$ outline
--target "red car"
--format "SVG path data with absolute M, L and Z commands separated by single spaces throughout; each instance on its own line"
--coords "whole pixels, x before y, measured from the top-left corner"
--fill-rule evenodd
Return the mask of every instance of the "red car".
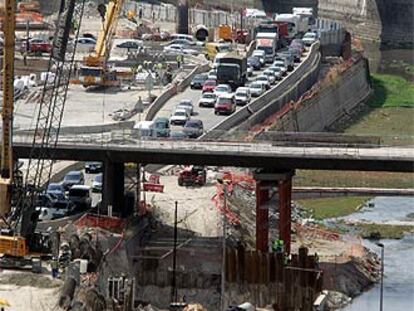
M 46 53 L 50 53 L 52 49 L 52 44 L 49 42 L 45 40 L 41 39 L 29 39 L 28 48 L 28 52 L 31 53 L 39 54 Z M 27 42 L 26 43 L 26 39 L 22 44 L 22 50 L 25 51 Z
M 233 94 L 222 94 L 217 97 L 217 100 L 214 107 L 215 111 L 214 111 L 216 115 L 225 114 L 229 115 L 236 111 L 236 105 L 235 98 Z
M 215 88 L 217 84 L 218 83 L 214 80 L 206 80 L 203 85 L 202 90 L 203 94 L 205 92 L 214 92 Z

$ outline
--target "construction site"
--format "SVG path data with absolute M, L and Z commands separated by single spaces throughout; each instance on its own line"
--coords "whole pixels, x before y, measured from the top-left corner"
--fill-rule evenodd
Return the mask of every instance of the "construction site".
M 0 171 L 0 309 L 8 311 L 48 310 L 201 311 L 317 311 L 342 310 L 356 297 L 383 281 L 383 263 L 356 231 L 337 230 L 325 222 L 318 221 L 298 200 L 301 196 L 293 183 L 298 170 L 323 170 L 413 173 L 414 158 L 411 146 L 382 146 L 379 137 L 323 133 L 369 97 L 372 93 L 368 62 L 357 40 L 335 21 L 318 19 L 314 10 L 302 7 L 280 15 L 247 7 L 255 3 L 246 2 L 222 9 L 208 2 L 183 0 L 173 4 L 160 1 L 98 0 L 23 1 L 0 0 L 1 99 L 2 133 Z M 412 197 L 412 189 L 397 190 L 392 195 Z M 260 38 L 261 30 L 278 39 Z M 231 107 L 219 105 L 222 98 L 231 101 Z M 228 87 L 227 94 L 220 94 L 220 86 Z M 255 84 L 259 84 L 260 92 L 253 96 Z M 207 93 L 214 99 L 210 110 Z

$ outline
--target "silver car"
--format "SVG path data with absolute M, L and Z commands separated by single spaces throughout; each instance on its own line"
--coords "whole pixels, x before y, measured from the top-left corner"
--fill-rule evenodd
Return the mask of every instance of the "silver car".
M 191 100 L 187 99 L 182 99 L 176 107 L 176 109 L 185 109 L 188 113 L 190 116 L 194 114 L 194 107 Z

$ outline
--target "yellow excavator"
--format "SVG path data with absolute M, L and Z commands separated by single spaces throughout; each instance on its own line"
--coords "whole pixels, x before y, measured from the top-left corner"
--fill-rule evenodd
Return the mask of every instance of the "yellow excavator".
M 115 33 L 119 17 L 123 4 L 124 0 L 110 0 L 107 6 L 101 4 L 98 8 L 103 20 L 102 27 L 97 40 L 94 51 L 83 59 L 83 64 L 80 70 L 79 82 L 85 87 L 97 86 L 108 87 L 121 85 L 117 78 L 117 74 L 115 70 L 109 67 L 107 63 L 110 53 L 112 45 L 112 40 Z

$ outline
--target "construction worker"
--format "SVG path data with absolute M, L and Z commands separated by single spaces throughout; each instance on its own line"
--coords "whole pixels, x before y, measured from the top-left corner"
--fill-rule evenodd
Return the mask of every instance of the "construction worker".
M 319 269 L 319 257 L 317 253 L 315 251 L 314 259 L 315 257 L 315 265 L 316 269 Z
M 178 69 L 182 68 L 181 67 L 182 59 L 182 55 L 179 54 L 179 56 L 178 54 L 176 58 L 177 64 Z
M 51 263 L 52 276 L 53 278 L 57 278 L 58 276 L 58 271 L 59 267 L 58 265 L 58 261 L 55 256 L 54 258 L 53 256 Z
M 143 15 L 143 10 L 141 6 L 139 9 L 139 11 L 138 16 L 140 20 L 142 19 Z

